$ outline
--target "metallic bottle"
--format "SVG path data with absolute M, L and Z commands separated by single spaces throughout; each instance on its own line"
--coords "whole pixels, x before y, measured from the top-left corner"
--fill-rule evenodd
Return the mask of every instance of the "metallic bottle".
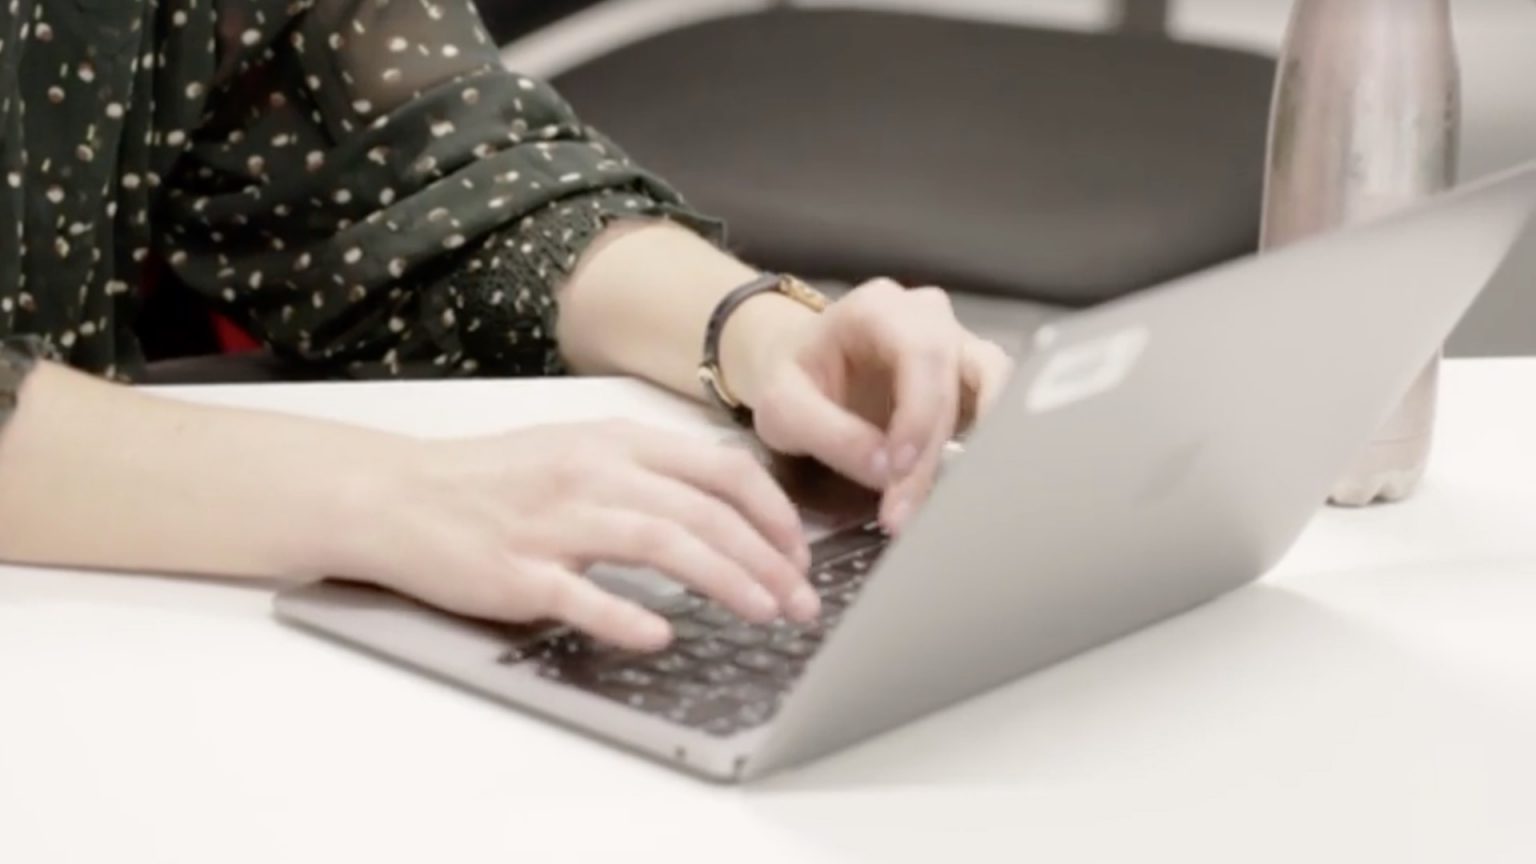
M 1282 52 L 1272 106 L 1261 246 L 1272 248 L 1318 232 L 1377 217 L 1448 187 L 1455 181 L 1461 90 L 1448 0 L 1295 0 Z M 1427 465 L 1433 431 L 1439 359 L 1436 355 L 1390 419 L 1333 490 L 1331 500 L 1337 504 L 1355 506 L 1405 498 L 1415 490 Z M 1360 333 L 1360 351 L 1370 351 L 1370 333 Z

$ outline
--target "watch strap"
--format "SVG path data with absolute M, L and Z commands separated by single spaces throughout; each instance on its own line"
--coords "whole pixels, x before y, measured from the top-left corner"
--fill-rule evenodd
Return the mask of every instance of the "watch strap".
M 707 399 L 730 415 L 739 424 L 750 426 L 752 419 L 751 411 L 732 391 L 721 370 L 720 352 L 723 333 L 732 315 L 748 300 L 766 293 L 782 294 L 818 312 L 827 306 L 827 299 L 812 287 L 793 277 L 774 273 L 765 273 L 728 293 L 716 306 L 706 326 L 701 363 L 697 372 Z

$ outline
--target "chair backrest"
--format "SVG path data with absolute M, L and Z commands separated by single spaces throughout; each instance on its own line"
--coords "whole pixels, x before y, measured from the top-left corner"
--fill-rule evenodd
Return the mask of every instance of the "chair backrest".
M 602 0 L 539 0 L 535 2 L 523 2 L 519 0 L 475 0 L 475 4 L 489 34 L 500 45 L 529 34 L 553 22 L 598 4 Z
M 1118 19 L 1119 29 L 1123 32 L 1152 36 L 1167 36 L 1169 4 L 1167 0 L 1120 0 L 1120 9 Z
M 1169 8 L 1168 0 L 1118 0 L 1119 11 L 1115 18 L 1117 29 L 1123 32 L 1146 36 L 1166 36 Z M 801 4 L 796 0 L 769 0 L 768 7 L 790 8 Z

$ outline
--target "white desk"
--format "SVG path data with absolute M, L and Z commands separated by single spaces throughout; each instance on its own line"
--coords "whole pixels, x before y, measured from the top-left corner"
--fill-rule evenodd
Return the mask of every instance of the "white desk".
M 1442 444 L 1429 487 L 1409 506 L 1322 516 L 1282 568 L 1264 582 L 1190 615 L 764 785 L 742 790 L 707 785 L 274 623 L 266 589 L 183 580 L 0 569 L 0 862 L 521 862 L 641 860 L 733 862 L 953 861 L 1124 862 L 1536 862 L 1536 442 L 1536 361 L 1452 362 L 1447 371 Z M 430 433 L 474 432 L 511 422 L 626 412 L 696 426 L 698 414 L 633 386 L 605 381 L 209 389 L 200 398 L 333 415 Z

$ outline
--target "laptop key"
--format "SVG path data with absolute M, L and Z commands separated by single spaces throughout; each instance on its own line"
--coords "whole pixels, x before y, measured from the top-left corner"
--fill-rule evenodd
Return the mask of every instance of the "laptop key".
M 707 602 L 693 614 L 693 618 L 700 623 L 713 628 L 723 628 L 739 622 L 739 618 L 728 610 L 716 603 Z
M 722 728 L 722 733 L 726 734 L 736 729 L 735 719 L 741 704 L 727 695 L 713 694 L 703 698 L 697 699 L 679 707 L 679 712 L 685 717 L 684 722 L 693 725 L 703 726 L 708 730 L 708 724 L 717 721 L 729 721 L 729 729 Z
M 841 584 L 845 581 L 848 575 L 830 567 L 826 567 L 814 571 L 811 576 L 812 583 L 817 587 L 819 592 L 824 593 L 828 590 Z
M 675 642 L 690 642 L 704 638 L 714 632 L 715 628 L 689 618 L 680 618 L 671 622 Z
M 601 684 L 614 685 L 635 688 L 646 688 L 652 686 L 656 679 L 650 674 L 633 666 L 620 666 L 600 669 L 594 678 Z
M 749 728 L 760 725 L 768 721 L 773 716 L 777 706 L 771 703 L 760 702 L 742 704 L 737 713 L 737 720 L 742 728 Z
M 707 601 L 695 594 L 684 592 L 668 596 L 654 604 L 648 604 L 652 612 L 668 617 L 679 617 L 689 615 L 697 611 Z
M 738 653 L 735 657 L 735 664 L 752 671 L 767 673 L 777 671 L 783 667 L 784 661 L 782 657 L 775 653 L 761 649 L 749 649 Z
M 707 733 L 721 737 L 726 737 L 738 731 L 740 727 L 736 718 L 729 716 L 714 717 L 703 723 L 700 727 Z
M 698 699 L 713 691 L 714 688 L 710 685 L 696 680 L 685 678 L 671 678 L 663 681 L 662 686 L 665 690 L 684 700 Z
M 858 595 L 863 585 L 850 585 L 840 586 L 822 595 L 824 608 L 829 607 L 837 611 L 841 611 L 851 605 Z
M 732 645 L 717 639 L 707 638 L 689 644 L 682 649 L 696 659 L 707 661 L 717 660 L 731 655 L 735 649 Z
M 638 690 L 627 693 L 621 700 L 630 707 L 652 714 L 667 716 L 676 713 L 682 704 L 681 700 L 670 694 L 648 690 Z
M 730 686 L 725 690 L 729 696 L 739 702 L 749 704 L 765 703 L 771 705 L 777 705 L 780 693 L 779 689 L 761 682 L 748 680 Z
M 802 658 L 813 655 L 819 646 L 815 640 L 799 634 L 789 634 L 781 638 L 777 637 L 770 640 L 769 645 L 771 649 L 789 657 Z
M 653 657 L 647 664 L 651 670 L 661 676 L 670 676 L 683 674 L 689 671 L 696 665 L 695 661 L 686 655 L 678 652 L 669 652 Z
M 710 684 L 721 685 L 736 682 L 746 677 L 746 673 L 740 668 L 727 662 L 710 664 L 699 669 L 696 673 L 698 678 Z
M 841 530 L 815 543 L 813 547 L 813 557 L 820 563 L 834 562 L 842 560 L 851 555 L 868 554 L 871 549 L 877 554 L 888 542 L 889 538 L 879 529 L 878 525 L 871 525 Z
M 737 646 L 746 648 L 759 646 L 767 642 L 770 635 L 762 628 L 740 622 L 729 626 L 718 633 L 718 637 L 722 640 Z

